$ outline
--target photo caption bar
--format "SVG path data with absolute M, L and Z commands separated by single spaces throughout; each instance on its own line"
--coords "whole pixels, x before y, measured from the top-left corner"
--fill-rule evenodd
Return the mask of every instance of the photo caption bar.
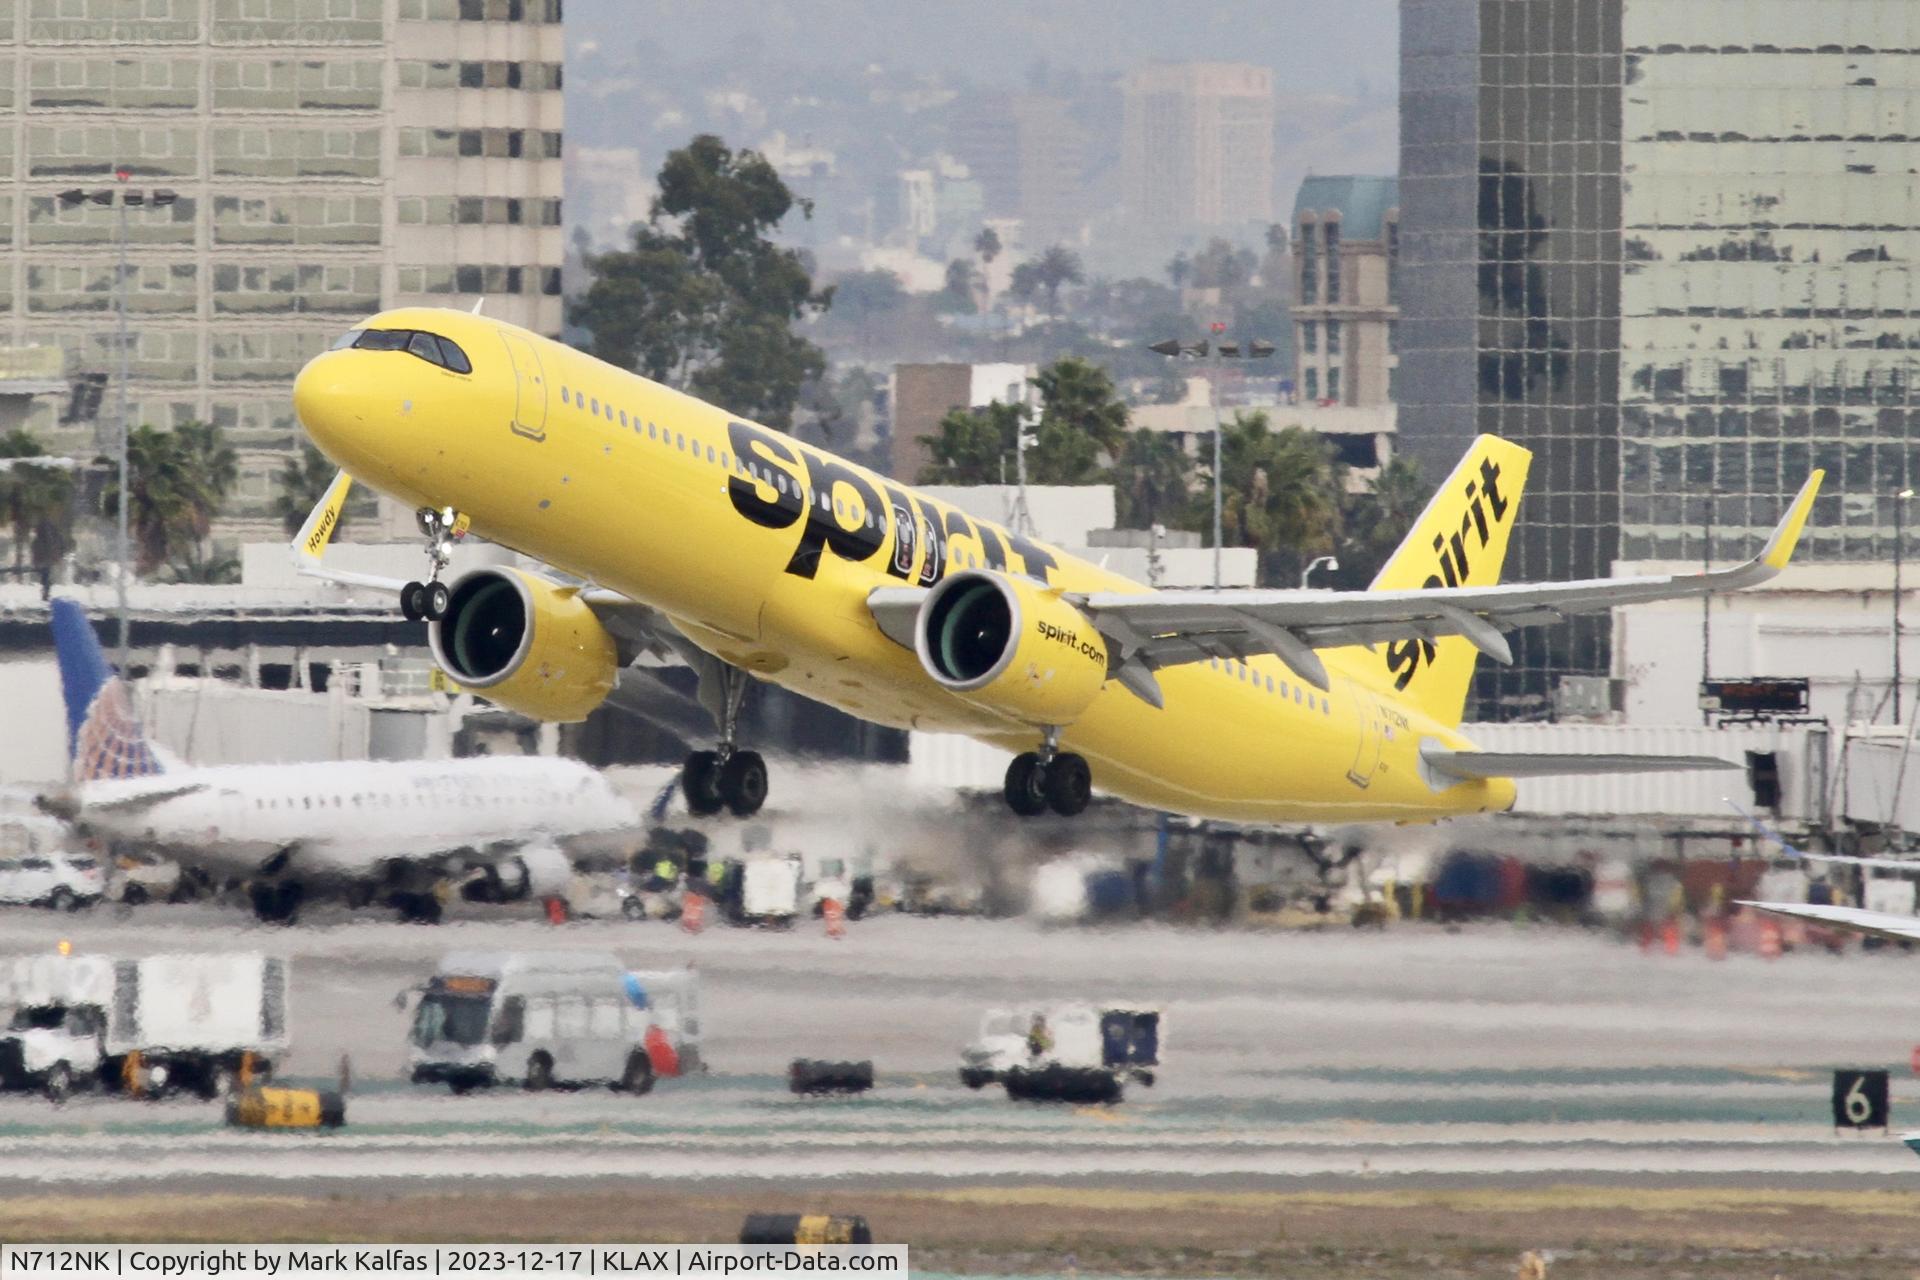
M 308 1280 L 322 1276 L 404 1276 L 430 1280 L 520 1280 L 524 1278 L 673 1276 L 697 1280 L 731 1280 L 735 1277 L 803 1275 L 909 1276 L 907 1245 L 743 1245 L 717 1244 L 570 1244 L 374 1245 L 300 1244 L 279 1245 L 67 1244 L 7 1245 L 0 1249 L 0 1280 Z

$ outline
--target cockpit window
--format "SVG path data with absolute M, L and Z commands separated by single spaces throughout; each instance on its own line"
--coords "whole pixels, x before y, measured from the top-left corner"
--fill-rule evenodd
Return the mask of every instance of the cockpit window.
M 344 333 L 330 345 L 329 350 L 337 351 L 354 347 L 366 331 L 358 328 Z
M 443 336 L 438 338 L 447 367 L 460 374 L 471 374 L 472 366 L 460 347 Z
M 405 351 L 433 364 L 461 374 L 471 374 L 472 366 L 462 349 L 450 340 L 424 331 L 366 329 L 350 331 L 334 344 L 333 349 L 348 347 L 364 350 Z

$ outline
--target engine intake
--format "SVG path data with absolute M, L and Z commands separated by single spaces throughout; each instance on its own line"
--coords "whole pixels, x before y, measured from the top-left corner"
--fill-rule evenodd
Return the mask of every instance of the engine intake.
M 429 624 L 429 645 L 436 661 L 457 683 L 508 709 L 545 721 L 581 721 L 604 701 L 618 677 L 617 646 L 576 590 L 520 570 L 484 568 L 469 573 L 453 584 L 446 616 Z
M 1106 642 L 1089 619 L 1055 592 L 1025 579 L 978 571 L 964 571 L 948 577 L 930 591 L 915 621 L 915 646 L 923 667 L 933 680 L 956 695 L 1026 725 L 1055 726 L 1071 723 L 1086 709 L 1105 682 L 1108 662 Z

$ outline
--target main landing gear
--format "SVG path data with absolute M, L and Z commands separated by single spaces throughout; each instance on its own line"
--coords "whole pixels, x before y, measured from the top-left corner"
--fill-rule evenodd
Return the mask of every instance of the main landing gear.
M 759 811 L 766 799 L 769 785 L 766 764 L 759 752 L 738 749 L 735 744 L 740 709 L 748 678 L 738 667 L 716 663 L 721 686 L 719 715 L 720 737 L 717 750 L 694 752 L 687 757 L 683 767 L 682 786 L 690 813 L 706 817 L 726 809 L 741 818 Z
M 1091 770 L 1085 758 L 1075 753 L 1057 751 L 1057 733 L 1050 731 L 1040 751 L 1020 753 L 1010 764 L 1005 778 L 1005 797 L 1010 808 L 1019 816 L 1036 816 L 1050 809 L 1063 816 L 1076 816 L 1087 808 L 1091 799 Z
M 419 527 L 427 542 L 426 553 L 430 568 L 426 582 L 410 581 L 401 590 L 401 608 L 407 621 L 437 621 L 444 617 L 450 603 L 450 591 L 438 578 L 450 562 L 453 543 L 459 535 L 457 513 L 451 508 L 422 508 L 416 513 Z

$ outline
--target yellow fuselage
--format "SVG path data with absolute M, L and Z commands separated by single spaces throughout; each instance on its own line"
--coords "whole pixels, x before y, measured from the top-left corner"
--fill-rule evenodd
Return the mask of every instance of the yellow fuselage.
M 459 510 L 477 534 L 624 594 L 664 614 L 702 648 L 765 679 L 870 721 L 906 728 L 963 733 L 1013 751 L 1037 748 L 1041 729 L 1009 721 L 939 687 L 914 653 L 880 632 L 866 605 L 874 588 L 928 585 L 956 568 L 1006 569 L 1075 593 L 1149 589 L 841 459 L 567 347 L 491 319 L 438 309 L 407 309 L 376 316 L 367 328 L 429 330 L 461 345 L 474 369 L 465 376 L 398 351 L 336 350 L 312 360 L 295 385 L 298 416 L 322 451 L 361 481 L 408 505 Z M 1111 681 L 1061 734 L 1060 745 L 1087 758 L 1097 788 L 1142 805 L 1205 817 L 1254 822 L 1420 820 L 1510 807 L 1511 781 L 1451 782 L 1427 777 L 1417 757 L 1422 741 L 1467 748 L 1463 737 L 1392 694 L 1385 666 L 1364 649 L 1327 652 L 1331 693 L 1307 688 L 1275 657 L 1170 667 L 1158 673 L 1165 706 L 1157 709 Z

